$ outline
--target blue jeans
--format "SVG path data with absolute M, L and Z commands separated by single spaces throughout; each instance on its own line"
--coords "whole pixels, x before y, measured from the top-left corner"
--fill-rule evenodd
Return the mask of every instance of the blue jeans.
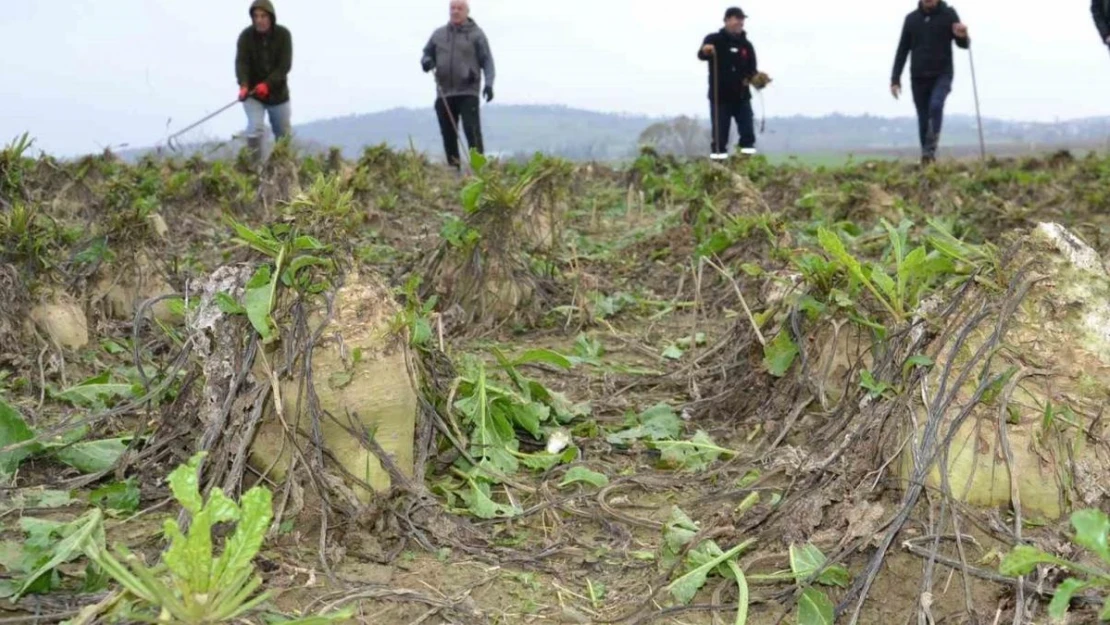
M 288 101 L 279 105 L 268 105 L 254 98 L 248 98 L 242 103 L 248 119 L 247 139 L 261 139 L 265 132 L 265 117 L 268 113 L 275 139 L 280 139 L 291 134 L 291 105 Z
M 942 126 L 945 102 L 951 90 L 953 77 L 950 73 L 936 77 L 922 78 L 913 78 L 912 83 L 913 96 L 917 113 L 919 129 L 919 135 L 923 157 L 935 158 Z

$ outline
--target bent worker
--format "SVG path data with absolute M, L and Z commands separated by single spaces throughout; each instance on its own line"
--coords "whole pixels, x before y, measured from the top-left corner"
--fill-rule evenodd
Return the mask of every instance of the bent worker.
M 484 32 L 469 15 L 470 10 L 468 0 L 451 0 L 449 7 L 449 23 L 434 31 L 424 49 L 421 64 L 425 73 L 434 70 L 437 87 L 436 111 L 448 164 L 458 169 L 461 165 L 458 138 L 458 125 L 461 120 L 469 147 L 481 154 L 484 150 L 479 111 L 479 93 L 483 95 L 488 104 L 494 97 L 495 66 L 489 43 Z M 484 89 L 480 78 L 483 73 L 485 81 Z
M 706 36 L 698 53 L 698 59 L 708 62 L 710 115 L 713 131 L 711 150 L 711 159 L 724 160 L 729 157 L 728 143 L 731 123 L 735 120 L 739 136 L 739 145 L 742 154 L 751 155 L 756 153 L 755 146 L 756 140 L 750 83 L 758 73 L 756 52 L 745 31 L 746 14 L 737 6 L 726 9 L 723 28 Z
M 276 140 L 288 136 L 291 130 L 291 110 L 288 77 L 292 67 L 293 51 L 291 32 L 277 22 L 274 7 L 270 0 L 254 0 L 250 6 L 252 25 L 243 30 L 238 38 L 236 61 L 236 74 L 239 85 L 239 99 L 243 104 L 248 119 L 247 136 L 248 147 L 257 162 L 260 158 L 263 137 L 265 130 L 265 116 L 268 115 Z
M 1091 5 L 1091 11 L 1095 25 L 1104 44 L 1110 45 L 1110 0 L 1092 0 Z
M 955 9 L 940 0 L 920 0 L 919 7 L 906 17 L 896 55 L 891 81 L 891 93 L 897 100 L 901 93 L 901 78 L 908 56 L 912 55 L 910 75 L 913 96 L 918 120 L 920 145 L 922 149 L 922 164 L 934 163 L 941 132 L 945 102 L 951 90 L 954 75 L 952 42 L 964 50 L 970 46 L 967 26 L 962 23 Z

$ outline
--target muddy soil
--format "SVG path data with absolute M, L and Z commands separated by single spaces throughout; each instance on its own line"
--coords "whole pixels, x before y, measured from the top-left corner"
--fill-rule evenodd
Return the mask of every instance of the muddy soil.
M 790 570 L 789 546 L 809 542 L 831 555 L 857 544 L 841 563 L 854 581 L 866 576 L 876 546 L 903 501 L 897 479 L 880 470 L 851 485 L 831 474 L 811 496 L 798 489 L 812 482 L 809 441 L 837 424 L 813 403 L 785 426 L 795 399 L 736 344 L 749 312 L 769 309 L 768 274 L 788 268 L 787 253 L 816 224 L 846 223 L 864 239 L 884 220 L 946 221 L 961 238 L 974 243 L 1001 241 L 1009 232 L 1049 219 L 1075 229 L 1101 254 L 1110 250 L 1110 219 L 1103 210 L 1110 160 L 1058 158 L 1048 160 L 947 164 L 928 171 L 892 163 L 867 163 L 836 170 L 810 170 L 755 161 L 730 166 L 748 187 L 714 171 L 643 160 L 629 173 L 595 165 L 576 171 L 553 251 L 529 253 L 528 262 L 555 269 L 558 299 L 527 319 L 469 327 L 459 310 L 435 309 L 435 341 L 451 359 L 476 354 L 493 367 L 492 346 L 514 355 L 541 347 L 572 355 L 584 339 L 605 347 L 599 362 L 562 370 L 541 364 L 522 367 L 527 375 L 593 409 L 574 441 L 582 451 L 576 463 L 608 476 L 607 486 L 561 485 L 569 466 L 514 477 L 528 490 L 505 487 L 493 496 L 516 503 L 524 513 L 510 519 L 480 520 L 438 498 L 418 505 L 460 522 L 425 534 L 387 519 L 415 510 L 383 501 L 373 519 L 300 517 L 276 527 L 257 563 L 278 608 L 292 615 L 352 604 L 363 623 L 732 623 L 737 595 L 735 582 L 714 574 L 690 605 L 675 604 L 664 589 L 678 576 L 661 564 L 665 525 L 678 508 L 724 549 L 755 538 L 738 562 L 748 576 Z M 338 249 L 347 263 L 378 274 L 400 293 L 443 243 L 446 225 L 467 217 L 459 198 L 467 181 L 411 157 L 378 151 L 343 167 L 338 188 L 351 193 L 345 201 L 312 186 L 327 164 L 311 158 L 274 166 L 263 181 L 229 163 L 147 163 L 135 167 L 100 158 L 66 167 L 35 166 L 22 184 L 46 211 L 31 233 L 1 230 L 0 285 L 22 284 L 40 300 L 61 291 L 84 305 L 88 342 L 52 340 L 22 321 L 30 300 L 6 297 L 0 308 L 0 398 L 19 408 L 38 431 L 73 423 L 119 402 L 66 403 L 63 390 L 107 371 L 112 382 L 146 388 L 162 375 L 181 376 L 182 385 L 136 412 L 96 420 L 88 438 L 134 433 L 159 439 L 163 445 L 91 480 L 46 458 L 25 463 L 7 494 L 48 485 L 84 496 L 99 485 L 133 476 L 142 484 L 142 516 L 123 515 L 110 528 L 110 538 L 155 558 L 161 520 L 178 515 L 161 480 L 196 447 L 197 431 L 166 432 L 175 416 L 197 407 L 190 368 L 171 366 L 185 338 L 168 308 L 136 327 L 128 319 L 140 302 L 119 302 L 111 312 L 95 305 L 98 276 L 124 275 L 137 251 L 157 261 L 159 294 L 183 293 L 218 266 L 252 260 L 252 251 L 234 243 L 229 216 L 253 227 L 293 225 Z M 1010 546 L 995 531 L 1012 523 L 1008 511 L 942 506 L 943 496 L 931 492 L 904 523 L 859 612 L 859 624 L 1011 622 L 1015 608 L 1014 585 L 998 580 L 998 562 Z M 685 437 L 702 430 L 729 453 L 698 471 L 666 469 L 658 451 L 640 442 L 624 447 L 605 440 L 634 415 L 663 401 L 681 415 Z M 751 582 L 750 624 L 794 623 L 799 592 L 793 581 Z M 74 591 L 81 567 L 70 566 L 52 604 L 45 595 L 1 608 L 15 617 L 36 613 L 64 614 L 83 602 Z M 7 541 L 20 541 L 17 517 L 62 514 L 0 503 L 0 530 Z M 856 605 L 844 587 L 825 590 L 847 623 Z M 426 481 L 433 485 L 451 466 L 433 454 Z M 166 231 L 154 228 L 142 199 L 153 196 Z M 958 546 L 937 518 L 951 522 L 955 510 L 961 527 Z M 1027 595 L 1026 614 L 1044 615 L 1043 605 Z M 945 535 L 931 563 L 934 531 Z M 1049 542 L 1059 526 L 1038 528 Z M 704 336 L 673 352 L 681 338 Z M 763 452 L 783 432 L 773 455 Z

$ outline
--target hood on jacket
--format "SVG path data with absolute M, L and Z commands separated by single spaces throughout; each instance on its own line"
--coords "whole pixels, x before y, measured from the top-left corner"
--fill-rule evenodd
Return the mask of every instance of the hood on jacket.
M 462 31 L 468 31 L 478 26 L 476 22 L 473 18 L 468 17 L 466 21 L 462 24 L 457 26 L 448 21 L 447 27 L 450 29 L 456 29 Z
M 269 13 L 274 24 L 277 24 L 276 14 L 273 3 L 269 0 L 254 0 L 250 6 L 249 13 L 248 13 L 253 19 L 253 13 L 255 9 L 261 9 Z
M 941 0 L 937 5 L 931 12 L 936 13 L 943 12 L 948 7 L 947 3 L 943 0 Z M 921 13 L 927 13 L 924 6 L 919 0 L 918 9 Z

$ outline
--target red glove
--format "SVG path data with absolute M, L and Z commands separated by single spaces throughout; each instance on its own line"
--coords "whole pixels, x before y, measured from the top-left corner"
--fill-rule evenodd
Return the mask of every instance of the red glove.
M 268 99 L 270 94 L 268 85 L 265 83 L 260 83 L 254 88 L 254 93 L 259 99 L 264 100 Z
M 240 87 L 238 96 L 238 100 L 241 102 L 246 100 L 248 96 L 248 87 L 244 85 Z

